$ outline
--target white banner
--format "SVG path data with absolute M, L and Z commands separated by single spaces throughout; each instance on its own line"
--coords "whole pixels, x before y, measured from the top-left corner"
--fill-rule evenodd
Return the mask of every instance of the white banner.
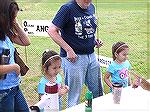
M 44 36 L 48 37 L 48 35 L 47 31 L 49 26 L 51 22 L 50 20 L 23 20 L 22 23 L 23 28 L 25 32 L 29 35 L 34 36 Z
M 97 59 L 100 64 L 100 66 L 104 67 L 108 67 L 110 63 L 111 64 L 113 60 L 112 58 L 111 58 L 99 55 L 100 56 L 96 55 Z

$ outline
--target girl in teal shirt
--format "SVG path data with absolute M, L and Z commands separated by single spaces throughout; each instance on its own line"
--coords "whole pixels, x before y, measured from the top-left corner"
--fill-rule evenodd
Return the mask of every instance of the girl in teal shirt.
M 62 86 L 62 78 L 60 74 L 59 73 L 61 69 L 61 59 L 59 55 L 54 51 L 50 50 L 47 50 L 43 53 L 42 58 L 42 64 L 43 74 L 44 74 L 40 80 L 39 84 L 38 85 L 38 90 L 40 100 L 43 94 L 44 96 L 45 90 L 45 84 L 49 82 L 52 83 L 57 83 L 58 85 L 58 92 L 60 97 L 59 98 L 60 102 L 59 100 L 59 104 L 60 106 L 59 107 L 61 111 L 61 96 L 62 96 L 68 92 L 68 86 L 64 85 L 66 86 Z
M 113 88 L 112 83 L 118 82 L 116 83 L 122 83 L 124 88 L 125 87 L 126 87 L 131 84 L 130 83 L 129 71 L 131 68 L 131 66 L 128 60 L 128 54 L 129 48 L 127 44 L 123 42 L 118 42 L 116 43 L 112 46 L 112 48 L 113 62 L 110 64 L 104 77 L 104 80 L 108 86 L 112 89 Z M 111 80 L 110 78 L 111 76 Z

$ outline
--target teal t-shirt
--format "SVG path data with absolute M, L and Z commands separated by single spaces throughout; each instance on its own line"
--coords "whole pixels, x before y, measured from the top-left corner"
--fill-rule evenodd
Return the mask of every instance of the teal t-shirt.
M 0 80 L 0 90 L 10 89 L 10 88 L 18 86 L 20 83 L 20 76 L 17 75 L 15 71 L 10 71 L 12 72 L 7 73 L 6 79 L 2 80 Z M 14 53 L 15 49 L 13 44 L 9 38 L 9 37 L 6 36 L 6 37 L 5 41 L 1 41 L 0 39 L 0 56 L 2 54 L 2 50 L 5 49 L 10 49 L 10 57 L 9 64 L 14 64 L 15 62 L 14 57 Z
M 38 93 L 40 94 L 44 94 L 45 92 L 45 84 L 49 82 L 50 81 L 43 76 L 40 80 L 39 84 L 38 85 Z M 57 78 L 56 83 L 59 85 L 61 85 L 62 81 L 62 78 L 60 74 L 57 74 Z
M 127 87 L 128 85 L 128 70 L 131 69 L 131 65 L 127 59 L 124 63 L 120 64 L 118 64 L 114 61 L 110 64 L 107 70 L 110 74 L 111 72 L 111 79 L 112 83 L 119 82 L 123 84 L 123 87 Z

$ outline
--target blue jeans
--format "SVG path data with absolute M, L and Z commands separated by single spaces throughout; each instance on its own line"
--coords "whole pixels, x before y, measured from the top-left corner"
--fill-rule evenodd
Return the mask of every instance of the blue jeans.
M 74 63 L 71 62 L 66 59 L 68 58 L 64 57 L 62 59 L 62 67 L 64 71 L 65 77 L 65 84 L 69 86 L 68 98 L 67 101 L 68 107 L 71 107 L 75 105 L 79 104 L 80 100 L 81 91 L 82 91 L 83 84 L 86 84 L 89 90 L 92 91 L 94 99 L 95 98 L 103 95 L 103 90 L 101 80 L 101 76 L 100 67 L 97 61 L 96 57 L 94 53 L 87 55 L 78 55 L 78 58 L 76 62 Z
M 14 87 L 10 89 L 4 90 L 0 90 L 0 112 L 29 112 L 29 109 L 25 99 L 20 89 L 19 90 L 19 86 L 15 86 L 17 87 Z

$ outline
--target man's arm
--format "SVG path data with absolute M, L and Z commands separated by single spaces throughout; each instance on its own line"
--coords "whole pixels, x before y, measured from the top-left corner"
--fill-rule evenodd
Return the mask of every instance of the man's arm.
M 49 27 L 48 32 L 49 36 L 53 39 L 53 41 L 59 45 L 61 47 L 67 52 L 67 56 L 68 58 L 71 62 L 75 62 L 77 57 L 77 56 L 72 48 L 64 41 L 59 32 L 60 30 L 58 27 L 51 23 Z

